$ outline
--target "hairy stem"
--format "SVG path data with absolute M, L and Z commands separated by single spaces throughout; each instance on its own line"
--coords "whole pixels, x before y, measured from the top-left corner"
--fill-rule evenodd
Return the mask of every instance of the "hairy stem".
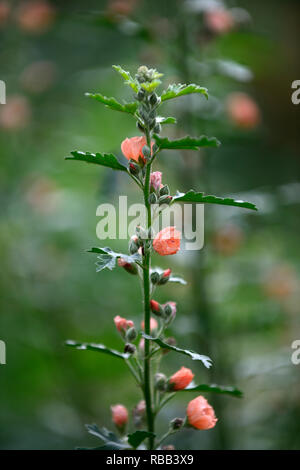
M 146 405 L 147 423 L 148 431 L 154 433 L 154 417 L 152 407 L 151 378 L 151 361 L 149 356 L 150 350 L 150 341 L 145 338 L 144 379 L 144 393 Z M 145 251 L 144 258 L 143 282 L 144 288 L 144 329 L 146 334 L 150 336 L 150 275 L 151 255 L 149 250 Z M 146 167 L 145 183 L 144 188 L 144 201 L 147 212 L 147 228 L 150 229 L 151 225 L 151 207 L 149 203 L 150 183 L 151 163 L 149 162 Z M 147 144 L 151 149 L 151 137 L 148 130 L 145 131 Z M 150 436 L 148 444 L 149 449 L 154 449 L 154 438 Z

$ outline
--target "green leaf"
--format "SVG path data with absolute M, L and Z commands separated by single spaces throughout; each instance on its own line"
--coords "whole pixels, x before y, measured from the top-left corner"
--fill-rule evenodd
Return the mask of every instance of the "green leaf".
M 146 333 L 141 333 L 144 338 L 152 341 L 159 345 L 160 347 L 165 349 L 169 349 L 188 356 L 192 358 L 192 360 L 198 360 L 202 362 L 205 366 L 205 367 L 210 368 L 212 364 L 211 365 L 212 360 L 207 356 L 203 355 L 201 355 L 193 351 L 189 350 L 182 349 L 176 346 L 169 345 L 169 344 L 164 342 L 159 338 L 155 338 L 145 334 Z
M 112 169 L 127 172 L 127 168 L 118 161 L 116 157 L 112 154 L 104 154 L 98 153 L 94 154 L 89 152 L 75 151 L 71 152 L 72 157 L 65 157 L 66 160 L 83 161 L 88 163 L 92 163 L 111 168 Z
M 130 355 L 127 353 L 122 353 L 113 349 L 108 349 L 105 345 L 96 343 L 80 343 L 73 340 L 67 340 L 65 343 L 66 346 L 72 347 L 79 350 L 88 350 L 95 351 L 114 356 L 123 359 L 127 359 Z
M 117 71 L 125 80 L 125 83 L 131 87 L 136 93 L 139 91 L 139 88 L 137 80 L 132 77 L 130 73 L 131 72 L 126 71 L 120 66 L 112 65 L 113 69 Z
M 203 94 L 207 99 L 208 97 L 208 91 L 206 88 L 193 84 L 185 85 L 187 84 L 172 84 L 162 93 L 161 98 L 162 102 L 171 99 L 181 96 L 190 94 L 195 93 Z
M 124 112 L 134 115 L 138 107 L 138 103 L 134 102 L 130 103 L 126 103 L 122 104 L 117 101 L 114 97 L 107 97 L 99 93 L 85 93 L 85 95 L 98 101 L 102 103 L 107 107 L 113 110 Z
M 167 117 L 157 116 L 156 119 L 157 122 L 161 124 L 176 124 L 177 122 L 176 118 L 172 117 Z
M 96 262 L 97 267 L 96 271 L 99 272 L 106 268 L 112 270 L 116 265 L 116 261 L 119 257 L 123 259 L 128 263 L 134 263 L 141 260 L 141 256 L 137 253 L 133 255 L 129 255 L 121 253 L 115 252 L 108 247 L 102 248 L 92 247 L 88 252 L 101 254 L 96 258 L 98 259 L 97 264 Z
M 239 200 L 235 200 L 231 198 L 223 198 L 211 195 L 206 195 L 202 192 L 196 192 L 193 190 L 191 190 L 186 193 L 177 193 L 173 198 L 172 203 L 176 202 L 207 203 L 222 205 L 233 206 L 245 208 L 257 211 L 257 207 L 253 204 L 249 202 Z
M 205 384 L 201 384 L 196 386 L 190 385 L 186 388 L 179 391 L 188 392 L 210 392 L 229 395 L 239 398 L 243 398 L 243 392 L 233 387 L 221 386 L 213 384 L 209 385 Z
M 150 437 L 154 437 L 156 436 L 154 433 L 142 430 L 138 430 L 138 431 L 133 432 L 135 433 L 128 434 L 128 442 L 135 450 L 146 438 Z
M 104 427 L 100 429 L 97 424 L 93 423 L 94 424 L 89 424 L 85 425 L 86 428 L 88 432 L 89 433 L 101 439 L 102 441 L 107 442 L 115 442 L 119 443 L 121 442 L 119 438 L 116 434 Z
M 155 134 L 154 133 L 153 137 L 160 149 L 184 149 L 197 150 L 202 147 L 218 147 L 221 143 L 214 137 L 201 136 L 197 138 L 192 138 L 188 136 L 180 139 L 172 140 L 171 141 L 167 138 L 162 138 Z

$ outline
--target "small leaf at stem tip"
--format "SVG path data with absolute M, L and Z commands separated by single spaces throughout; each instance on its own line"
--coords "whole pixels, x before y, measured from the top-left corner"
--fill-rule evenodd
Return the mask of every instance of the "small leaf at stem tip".
M 104 345 L 103 344 L 91 343 L 83 343 L 77 342 L 73 340 L 67 340 L 65 343 L 66 346 L 76 348 L 74 349 L 83 350 L 89 350 L 99 352 L 123 359 L 128 359 L 130 356 L 130 354 L 122 353 L 113 349 L 108 348 Z
M 138 430 L 133 433 L 129 434 L 128 435 L 128 442 L 135 450 L 146 438 L 153 437 L 155 438 L 156 436 L 154 433 L 142 430 Z
M 196 93 L 203 94 L 208 100 L 208 91 L 206 88 L 193 84 L 185 85 L 187 84 L 172 84 L 162 93 L 161 98 L 162 102 L 171 99 L 185 95 Z
M 118 161 L 116 157 L 112 154 L 106 154 L 96 153 L 96 154 L 88 152 L 76 151 L 71 152 L 72 157 L 70 156 L 65 157 L 66 160 L 81 161 L 88 163 L 91 163 L 111 168 L 111 169 L 116 170 L 127 172 L 127 168 Z
M 206 368 L 210 368 L 212 365 L 212 361 L 208 356 L 202 355 L 199 354 L 191 350 L 188 350 L 182 349 L 176 346 L 174 346 L 164 342 L 159 338 L 155 338 L 148 335 L 142 332 L 142 336 L 146 339 L 150 340 L 154 342 L 164 349 L 169 349 L 188 356 L 192 358 L 192 360 L 198 360 L 202 362 Z
M 244 201 L 239 200 L 235 200 L 231 198 L 223 198 L 211 195 L 206 195 L 202 192 L 196 192 L 193 190 L 191 190 L 186 193 L 182 193 L 178 192 L 173 198 L 172 203 L 176 202 L 205 203 L 232 206 L 244 208 L 253 210 L 258 211 L 257 207 L 252 203 Z
M 153 137 L 160 150 L 166 149 L 175 150 L 179 150 L 183 149 L 190 150 L 198 150 L 203 147 L 218 147 L 221 143 L 214 137 L 208 137 L 204 135 L 197 138 L 193 138 L 189 136 L 186 136 L 180 139 L 172 140 L 167 139 L 169 138 L 162 138 L 156 134 L 154 134 Z
M 177 122 L 176 118 L 172 117 L 166 117 L 158 116 L 157 115 L 156 120 L 159 124 L 176 124 Z
M 192 385 L 190 384 L 187 388 L 179 390 L 177 391 L 190 392 L 210 392 L 214 393 L 230 395 L 238 398 L 242 398 L 243 396 L 243 392 L 233 387 L 225 386 L 220 386 L 215 384 L 207 385 L 209 384 Z
M 119 65 L 113 65 L 112 68 L 118 72 L 125 80 L 125 84 L 129 85 L 136 93 L 139 91 L 139 86 L 137 80 L 132 77 L 130 73 L 131 72 L 126 71 Z
M 128 103 L 123 103 L 125 104 L 120 103 L 113 97 L 107 97 L 103 95 L 100 93 L 85 93 L 85 96 L 89 97 L 98 101 L 104 104 L 107 108 L 121 112 L 124 112 L 129 114 L 134 115 L 137 110 L 138 106 L 138 103 L 134 102 Z

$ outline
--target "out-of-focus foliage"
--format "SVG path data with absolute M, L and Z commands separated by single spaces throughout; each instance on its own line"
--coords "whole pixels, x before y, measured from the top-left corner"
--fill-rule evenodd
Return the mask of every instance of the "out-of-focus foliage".
M 299 144 L 298 140 L 300 108 L 291 103 L 291 82 L 299 77 L 298 31 L 299 1 L 281 1 L 266 2 L 241 0 L 228 2 L 229 17 L 222 21 L 202 9 L 222 2 L 200 0 L 152 2 L 128 0 L 66 2 L 37 0 L 33 2 L 0 2 L 1 78 L 6 83 L 7 103 L 0 106 L 0 135 L 1 155 L 0 178 L 1 205 L 0 220 L 1 271 L 0 276 L 0 339 L 7 343 L 7 365 L 0 365 L 1 448 L 74 448 L 79 443 L 92 447 L 92 441 L 85 433 L 83 423 L 96 422 L 101 425 L 110 420 L 110 405 L 121 402 L 132 409 L 140 398 L 138 390 L 130 380 L 123 362 L 111 356 L 64 347 L 67 338 L 105 344 L 119 351 L 121 346 L 113 325 L 113 316 L 120 314 L 139 322 L 141 314 L 141 292 L 135 280 L 119 267 L 112 273 L 97 273 L 93 257 L 84 251 L 98 243 L 96 235 L 96 207 L 103 202 L 118 204 L 118 194 L 129 194 L 129 202 L 139 202 L 126 174 L 93 165 L 77 165 L 63 159 L 75 150 L 113 154 L 124 164 L 119 142 L 135 134 L 130 114 L 109 112 L 102 104 L 84 97 L 87 92 L 120 97 L 121 103 L 130 102 L 132 89 L 120 87 L 120 77 L 111 70 L 110 63 L 119 63 L 132 73 L 141 62 L 160 70 L 177 83 L 192 82 L 209 89 L 209 100 L 199 95 L 182 96 L 169 105 L 169 114 L 179 116 L 183 133 L 174 136 L 172 126 L 163 127 L 170 141 L 187 135 L 217 135 L 223 146 L 174 156 L 169 149 L 160 157 L 172 194 L 195 187 L 201 191 L 255 202 L 259 209 L 258 213 L 234 207 L 205 206 L 205 247 L 196 255 L 192 251 L 176 258 L 178 265 L 189 285 L 185 290 L 171 282 L 160 291 L 158 301 L 177 300 L 178 308 L 172 332 L 185 346 L 211 356 L 214 366 L 208 371 L 190 361 L 198 383 L 234 384 L 245 393 L 240 401 L 220 394 L 214 402 L 219 420 L 214 431 L 182 434 L 176 446 L 189 449 L 216 448 L 299 449 L 300 426 L 299 367 L 291 363 L 291 342 L 300 338 L 299 303 Z M 182 393 L 161 420 L 182 416 L 191 393 Z M 164 360 L 167 376 L 179 367 L 171 351 Z M 127 240 L 109 240 L 109 246 L 118 253 L 127 251 Z M 247 119 L 238 112 L 242 108 L 248 110 Z M 250 105 L 245 96 L 251 96 L 256 106 Z

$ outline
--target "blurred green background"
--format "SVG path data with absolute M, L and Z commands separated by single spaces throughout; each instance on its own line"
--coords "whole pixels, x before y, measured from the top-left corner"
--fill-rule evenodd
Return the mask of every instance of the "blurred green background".
M 185 431 L 169 441 L 183 449 L 300 449 L 300 367 L 291 363 L 291 342 L 300 338 L 299 317 L 299 205 L 300 201 L 299 120 L 300 107 L 291 103 L 291 82 L 299 78 L 299 1 L 233 0 L 227 3 L 211 0 L 175 0 L 41 1 L 0 2 L 1 79 L 7 84 L 7 104 L 0 106 L 1 190 L 0 235 L 1 257 L 0 286 L 0 339 L 7 343 L 7 365 L 0 365 L 0 448 L 5 449 L 71 449 L 77 446 L 98 444 L 84 429 L 84 423 L 110 424 L 110 405 L 121 402 L 131 409 L 142 398 L 121 361 L 91 352 L 68 350 L 63 343 L 67 339 L 102 342 L 113 348 L 123 348 L 112 321 L 116 314 L 141 322 L 141 294 L 137 281 L 121 269 L 96 274 L 93 255 L 84 253 L 89 247 L 108 243 L 96 239 L 96 207 L 103 202 L 117 203 L 119 194 L 129 194 L 130 200 L 138 202 L 138 194 L 125 175 L 85 164 L 63 161 L 71 150 L 112 152 L 120 156 L 120 141 L 137 134 L 131 116 L 115 113 L 84 97 L 86 90 L 130 100 L 130 89 L 125 87 L 110 66 L 118 63 L 133 73 L 139 64 L 151 65 L 165 74 L 166 82 L 195 82 L 210 89 L 208 103 L 200 96 L 175 101 L 167 110 L 178 118 L 179 128 L 164 128 L 164 135 L 215 135 L 223 144 L 218 150 L 160 155 L 160 167 L 173 192 L 193 188 L 220 196 L 230 195 L 257 203 L 259 213 L 233 208 L 205 206 L 205 245 L 202 251 L 164 259 L 162 265 L 184 275 L 189 283 L 187 287 L 166 285 L 157 296 L 158 301 L 176 300 L 177 318 L 171 329 L 179 344 L 211 356 L 215 366 L 208 372 L 199 364 L 168 354 L 162 368 L 168 376 L 182 365 L 193 368 L 198 383 L 213 382 L 240 387 L 245 393 L 244 399 L 206 396 L 216 409 L 219 424 L 209 432 Z M 181 394 L 163 413 L 158 428 L 165 432 L 169 418 L 184 416 L 186 404 L 194 395 Z M 127 241 L 109 242 L 112 248 L 126 251 Z M 236 110 L 234 102 L 247 98 Z

